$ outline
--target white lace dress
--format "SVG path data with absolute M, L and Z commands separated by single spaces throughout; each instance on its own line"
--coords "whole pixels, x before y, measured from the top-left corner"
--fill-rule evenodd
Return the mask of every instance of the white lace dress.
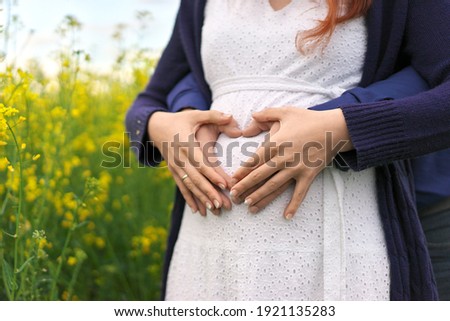
M 374 170 L 342 172 L 334 168 L 326 168 L 314 181 L 303 203 L 291 221 L 284 220 L 282 213 L 291 196 L 293 189 L 288 190 L 257 215 L 250 214 L 246 205 L 234 205 L 231 211 L 224 211 L 221 216 L 192 214 L 190 208 L 186 206 L 169 273 L 166 300 L 389 300 L 389 267 L 384 236 L 377 206 Z M 243 128 L 250 122 L 252 113 L 265 108 L 289 105 L 304 108 L 335 98 L 344 91 L 357 85 L 360 79 L 366 46 L 366 32 L 363 18 L 355 19 L 337 27 L 326 49 L 303 55 L 296 50 L 295 41 L 297 32 L 315 26 L 316 21 L 325 17 L 327 10 L 326 0 L 293 0 L 287 7 L 275 12 L 267 0 L 207 0 L 203 30 L 201 54 L 206 77 L 213 94 L 212 108 L 232 114 Z M 262 140 L 263 134 L 256 137 L 232 139 L 222 135 L 217 139 L 223 150 L 220 160 L 228 173 L 233 173 Z

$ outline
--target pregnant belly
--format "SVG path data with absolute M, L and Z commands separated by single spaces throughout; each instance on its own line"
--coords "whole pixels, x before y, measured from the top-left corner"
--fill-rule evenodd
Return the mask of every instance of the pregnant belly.
M 199 243 L 216 238 L 220 235 L 230 235 L 231 239 L 223 240 L 230 247 L 236 246 L 240 247 L 246 244 L 253 246 L 267 246 L 268 238 L 278 238 L 277 244 L 289 244 L 289 247 L 319 250 L 323 244 L 324 206 L 328 201 L 331 216 L 336 218 L 347 213 L 353 218 L 360 215 L 364 224 L 373 227 L 370 223 L 380 227 L 376 199 L 374 170 L 368 170 L 357 172 L 342 172 L 334 168 L 327 168 L 318 175 L 310 186 L 306 196 L 292 221 L 288 224 L 283 217 L 283 212 L 292 197 L 293 185 L 279 196 L 262 211 L 256 215 L 251 214 L 245 204 L 234 205 L 231 211 L 226 211 L 219 217 L 210 216 L 205 220 L 199 217 L 189 216 L 189 220 L 195 220 L 201 226 L 204 233 L 198 235 L 193 228 L 189 235 L 196 234 L 199 239 Z M 293 106 L 304 108 L 324 100 L 324 96 L 304 96 L 287 92 L 240 91 L 216 97 L 210 109 L 216 110 L 233 115 L 241 128 L 245 128 L 250 122 L 252 113 L 268 107 Z M 231 138 L 223 134 L 219 135 L 216 145 L 218 160 L 216 164 L 222 166 L 226 173 L 231 175 L 248 160 L 264 140 L 266 132 L 253 137 Z M 347 232 L 357 239 L 366 239 L 368 230 L 363 229 L 352 229 Z M 241 227 L 242 242 L 236 245 L 234 236 Z M 259 231 L 258 237 L 246 230 L 249 226 Z
M 269 107 L 295 106 L 299 108 L 306 108 L 321 99 L 325 98 L 320 95 L 311 95 L 307 96 L 299 93 L 286 92 L 282 91 L 271 91 L 245 90 L 243 91 L 236 91 L 216 97 L 212 104 L 211 109 L 220 111 L 224 113 L 231 114 L 237 122 L 240 128 L 243 129 L 249 125 L 252 119 L 252 114 Z M 223 134 L 220 135 L 216 144 L 216 149 L 220 164 L 228 174 L 232 174 L 252 155 L 264 140 L 267 133 L 263 133 L 253 137 L 248 137 L 231 138 Z
M 217 166 L 221 166 L 227 174 L 231 176 L 240 166 L 244 166 L 244 164 L 247 160 L 251 159 L 253 154 L 262 143 L 266 134 L 265 133 L 249 138 L 244 137 L 234 138 L 230 138 L 224 134 L 220 134 L 216 143 Z

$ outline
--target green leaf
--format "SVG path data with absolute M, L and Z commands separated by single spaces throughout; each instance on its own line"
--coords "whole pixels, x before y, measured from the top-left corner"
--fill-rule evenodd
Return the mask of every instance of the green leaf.
M 25 261 L 23 265 L 16 271 L 17 274 L 21 273 L 25 268 L 27 266 L 31 263 L 31 261 L 35 259 L 35 256 L 33 256 L 31 257 Z
M 76 230 L 85 226 L 90 222 L 88 221 L 84 221 L 80 223 L 75 226 L 74 230 Z
M 2 273 L 8 297 L 11 299 L 12 297 L 12 293 L 17 289 L 17 285 L 14 280 L 12 269 L 11 267 L 5 259 L 3 259 L 2 266 Z
M 16 238 L 16 235 L 13 235 L 3 230 L 2 231 L 3 233 L 8 236 L 12 238 Z

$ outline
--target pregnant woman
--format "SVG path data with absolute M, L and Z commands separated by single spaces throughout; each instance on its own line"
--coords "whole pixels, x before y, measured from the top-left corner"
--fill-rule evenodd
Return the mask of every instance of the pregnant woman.
M 329 167 L 316 177 L 306 197 L 291 222 L 286 222 L 282 214 L 294 191 L 289 189 L 257 215 L 250 215 L 246 204 L 235 205 L 232 210 L 218 217 L 210 215 L 205 218 L 188 213 L 191 209 L 186 207 L 180 232 L 171 265 L 166 299 L 197 299 L 268 300 L 273 299 L 310 300 L 337 299 L 344 295 L 349 299 L 389 299 L 389 272 L 387 254 L 376 201 L 374 169 L 345 172 Z M 317 21 L 326 18 L 328 7 L 319 1 L 293 1 L 285 8 L 275 11 L 267 1 L 235 1 L 209 0 L 206 5 L 201 51 L 206 80 L 211 88 L 213 99 L 211 108 L 233 116 L 241 128 L 246 128 L 250 123 L 253 113 L 272 106 L 293 106 L 307 108 L 340 95 L 347 89 L 354 87 L 360 82 L 366 44 L 366 34 L 363 18 L 354 19 L 337 27 L 325 48 L 302 56 L 295 45 L 296 32 L 314 28 Z M 218 160 L 230 176 L 248 159 L 247 146 L 258 145 L 263 142 L 263 134 L 249 138 L 230 138 L 222 133 L 216 143 L 224 151 Z M 346 296 L 347 286 L 351 289 Z
M 148 123 L 149 137 L 140 135 L 141 130 L 131 131 L 133 141 L 147 142 L 150 138 L 164 155 L 187 202 L 180 228 L 181 202 L 176 203 L 169 247 L 176 242 L 168 275 L 166 298 L 177 300 L 337 300 L 435 299 L 436 293 L 423 236 L 411 198 L 412 188 L 408 183 L 408 168 L 403 161 L 376 169 L 368 167 L 448 147 L 448 108 L 442 87 L 411 100 L 342 107 L 334 111 L 317 112 L 304 109 L 341 95 L 346 89 L 382 79 L 407 62 L 413 64 L 434 86 L 444 82 L 449 48 L 444 46 L 435 52 L 418 52 L 428 40 L 408 19 L 407 12 L 417 19 L 428 20 L 423 14 L 425 4 L 414 1 L 395 6 L 386 1 L 370 3 L 366 1 L 272 1 L 207 0 L 182 3 L 174 34 L 148 87 L 137 99 L 127 117 L 128 128 L 135 129 L 134 123 Z M 249 155 L 248 146 L 255 147 L 264 140 L 264 134 L 237 138 L 237 132 L 227 129 L 218 137 L 217 144 L 223 152 L 218 159 L 227 173 L 235 177 L 237 184 L 226 182 L 210 166 L 201 165 L 197 172 L 192 159 L 200 160 L 198 151 L 179 162 L 173 150 L 164 147 L 164 142 L 173 142 L 175 136 L 186 138 L 206 122 L 224 126 L 232 121 L 220 113 L 231 114 L 241 129 L 251 124 L 270 129 L 276 146 L 289 142 L 285 155 L 278 153 L 271 163 L 255 162 L 255 168 L 241 167 Z M 164 113 L 167 93 L 190 70 L 208 93 L 202 71 L 212 94 L 211 112 Z M 252 186 L 252 180 L 263 185 L 247 195 L 246 204 L 237 205 L 220 215 L 192 215 L 198 204 L 197 199 L 208 208 L 226 206 L 226 199 L 219 190 L 211 190 L 210 183 L 231 189 L 233 196 L 239 196 Z M 354 171 L 343 171 L 330 166 L 325 168 L 339 150 L 327 147 L 308 155 L 304 145 L 327 146 L 327 131 L 335 141 L 348 141 L 340 151 Z M 296 183 L 255 216 L 248 210 L 272 187 L 273 192 L 292 181 Z M 404 19 L 390 27 L 392 46 L 383 46 L 380 30 L 400 16 Z M 419 111 L 424 106 L 436 123 L 432 129 L 420 122 Z M 448 2 L 441 1 L 433 9 L 438 16 L 449 10 Z M 423 61 L 423 55 L 440 62 L 439 72 Z M 140 159 L 149 163 L 160 157 L 147 158 L 150 148 L 140 150 Z M 416 145 L 431 134 L 435 137 L 432 144 Z M 408 131 L 411 120 L 417 125 L 412 137 Z M 200 53 L 202 64 L 189 49 L 195 49 Z M 301 155 L 302 161 L 294 163 L 292 155 Z M 407 51 L 412 61 L 401 61 Z M 310 156 L 317 166 L 306 166 Z M 435 33 L 444 37 L 444 32 L 436 28 Z M 414 37 L 405 37 L 406 28 Z M 177 129 L 169 128 L 176 121 Z

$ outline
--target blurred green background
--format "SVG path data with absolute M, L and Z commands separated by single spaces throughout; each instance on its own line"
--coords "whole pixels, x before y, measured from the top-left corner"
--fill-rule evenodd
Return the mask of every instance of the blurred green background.
M 144 88 L 158 59 L 158 46 L 164 46 L 174 20 L 166 18 L 164 30 L 165 36 L 152 43 L 151 35 L 155 33 L 153 22 L 158 15 L 173 17 L 178 1 L 171 1 L 170 13 L 141 10 L 149 1 L 138 1 L 141 6 L 130 19 L 132 27 L 108 10 L 101 11 L 98 6 L 91 8 L 98 15 L 112 16 L 99 35 L 104 35 L 106 27 L 109 36 L 98 40 L 97 49 L 90 52 L 83 17 L 69 13 L 75 1 L 60 1 L 67 13 L 60 17 L 54 28 L 47 55 L 44 47 L 39 47 L 33 57 L 32 40 L 39 32 L 27 29 L 26 21 L 21 20 L 20 12 L 26 12 L 20 1 L 1 1 L 2 25 L 1 29 L 2 43 L 0 77 L 0 280 L 0 300 L 154 300 L 159 298 L 161 270 L 174 186 L 167 168 L 143 168 L 130 153 L 124 130 L 124 119 L 126 111 L 139 91 Z M 52 14 L 52 7 L 44 4 L 50 1 L 39 1 L 46 15 Z M 108 63 L 104 60 L 103 44 L 109 48 Z M 112 7 L 120 1 L 108 1 Z M 86 5 L 89 1 L 78 1 Z

